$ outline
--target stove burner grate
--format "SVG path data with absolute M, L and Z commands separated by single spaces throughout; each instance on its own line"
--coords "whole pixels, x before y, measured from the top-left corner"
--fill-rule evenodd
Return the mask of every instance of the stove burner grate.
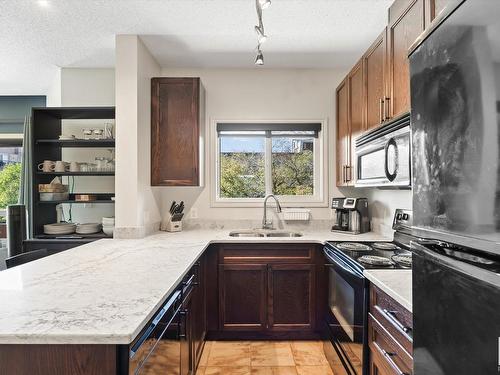
M 404 267 L 411 267 L 412 265 L 412 255 L 410 254 L 397 254 L 399 255 L 394 255 L 391 257 L 392 261 L 393 261 L 397 264 Z
M 369 255 L 366 255 L 362 256 L 357 259 L 360 263 L 373 266 L 391 266 L 395 264 L 389 259 L 384 257 L 378 256 Z
M 373 249 L 369 246 L 365 244 L 353 242 L 341 242 L 343 243 L 339 243 L 336 245 L 339 249 L 348 251 L 359 252 L 367 252 L 372 250 Z
M 396 244 L 389 242 L 376 242 L 378 243 L 374 243 L 371 245 L 374 249 L 384 251 L 395 251 L 400 249 Z

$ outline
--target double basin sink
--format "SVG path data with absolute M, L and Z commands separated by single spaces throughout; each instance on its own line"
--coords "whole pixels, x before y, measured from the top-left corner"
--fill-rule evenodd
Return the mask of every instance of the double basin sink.
M 243 230 L 233 231 L 229 233 L 229 237 L 256 237 L 260 238 L 265 237 L 303 237 L 303 233 L 291 231 L 271 230 L 261 230 L 255 229 L 257 230 Z

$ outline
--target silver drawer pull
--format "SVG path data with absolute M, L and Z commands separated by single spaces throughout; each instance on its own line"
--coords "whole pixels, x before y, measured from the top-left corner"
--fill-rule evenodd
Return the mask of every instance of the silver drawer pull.
M 411 337 L 412 328 L 404 325 L 397 319 L 395 315 L 399 312 L 395 311 L 392 311 L 385 309 L 380 308 L 379 306 L 375 306 L 378 311 L 383 315 L 394 325 L 401 331 L 403 332 L 409 341 L 412 341 L 412 335 Z
M 380 350 L 387 361 L 388 363 L 398 375 L 409 375 L 409 374 L 402 371 L 394 361 L 392 358 L 392 357 L 396 355 L 396 353 L 388 352 L 381 348 L 380 349 Z

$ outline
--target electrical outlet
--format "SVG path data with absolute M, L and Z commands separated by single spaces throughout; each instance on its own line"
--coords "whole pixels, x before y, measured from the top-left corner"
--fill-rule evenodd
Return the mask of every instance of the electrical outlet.
M 193 207 L 190 210 L 190 217 L 193 219 L 197 219 L 198 217 L 198 213 L 197 208 Z

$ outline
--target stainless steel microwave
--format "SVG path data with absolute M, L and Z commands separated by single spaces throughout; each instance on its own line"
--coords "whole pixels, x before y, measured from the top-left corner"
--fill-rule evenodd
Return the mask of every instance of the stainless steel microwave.
M 363 187 L 410 188 L 411 184 L 411 163 L 410 118 L 409 114 L 405 114 L 384 125 L 365 134 L 356 139 L 355 145 L 356 171 L 356 186 Z

